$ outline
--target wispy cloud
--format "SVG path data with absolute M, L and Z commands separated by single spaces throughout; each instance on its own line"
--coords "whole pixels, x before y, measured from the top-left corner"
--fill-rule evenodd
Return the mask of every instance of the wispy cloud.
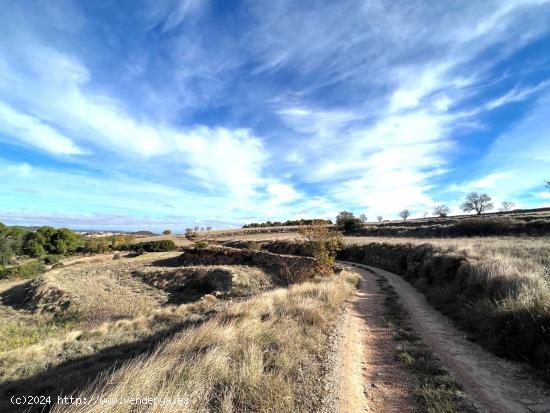
M 77 3 L 64 8 L 56 4 L 14 5 L 11 19 L 4 14 L 0 19 L 5 36 L 0 37 L 0 145 L 5 145 L 10 184 L 0 190 L 4 209 L 19 209 L 26 201 L 45 212 L 69 215 L 73 212 L 136 216 L 141 209 L 160 221 L 176 210 L 184 216 L 196 215 L 219 222 L 224 214 L 233 225 L 246 217 L 286 219 L 297 216 L 329 216 L 340 209 L 367 210 L 369 215 L 392 215 L 405 207 L 419 213 L 436 202 L 454 202 L 467 188 L 486 188 L 499 197 L 514 195 L 530 206 L 541 200 L 520 189 L 520 183 L 535 188 L 550 164 L 544 148 L 549 110 L 543 97 L 547 93 L 549 60 L 539 42 L 546 42 L 550 33 L 550 2 L 537 0 L 491 1 L 453 5 L 445 3 L 342 0 L 337 2 L 319 0 L 310 5 L 292 1 L 250 2 L 229 6 L 205 0 L 184 0 L 176 2 L 143 2 L 131 10 L 119 4 L 81 9 Z M 60 196 L 68 207 L 62 211 L 55 205 L 53 196 Z M 518 109 L 515 116 L 500 117 L 504 107 Z M 528 165 L 531 174 L 519 180 Z M 30 169 L 26 172 L 20 161 L 24 158 Z

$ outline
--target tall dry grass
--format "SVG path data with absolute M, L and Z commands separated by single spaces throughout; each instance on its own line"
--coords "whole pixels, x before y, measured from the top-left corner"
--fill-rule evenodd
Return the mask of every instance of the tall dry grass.
M 276 290 L 233 304 L 212 319 L 198 327 L 189 329 L 176 336 L 150 356 L 134 360 L 113 374 L 104 378 L 80 395 L 120 400 L 117 404 L 86 406 L 55 406 L 54 412 L 162 412 L 166 411 L 189 412 L 213 411 L 218 412 L 270 412 L 315 411 L 319 408 L 319 381 L 323 374 L 322 364 L 327 334 L 343 303 L 353 290 L 352 282 L 358 282 L 352 276 L 341 275 Z M 188 403 L 174 406 L 144 405 L 138 407 L 122 402 L 123 397 L 184 398 Z
M 348 244 L 347 252 L 364 263 L 385 266 L 389 269 L 403 274 L 427 294 L 429 301 L 435 306 L 458 321 L 474 338 L 498 354 L 515 359 L 526 360 L 540 368 L 546 379 L 550 380 L 550 237 L 486 237 L 439 239 L 392 238 L 386 237 L 351 237 L 346 240 Z

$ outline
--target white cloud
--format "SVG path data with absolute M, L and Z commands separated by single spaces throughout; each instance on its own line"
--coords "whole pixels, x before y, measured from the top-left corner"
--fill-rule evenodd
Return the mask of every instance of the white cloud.
M 57 155 L 78 155 L 86 152 L 77 146 L 71 139 L 61 134 L 55 129 L 41 121 L 37 118 L 20 112 L 5 103 L 0 101 L 0 132 L 4 134 L 0 139 L 7 140 L 13 139 L 29 146 Z

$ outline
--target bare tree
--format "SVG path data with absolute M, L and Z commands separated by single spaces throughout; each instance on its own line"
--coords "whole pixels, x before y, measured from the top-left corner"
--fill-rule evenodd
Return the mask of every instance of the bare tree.
M 399 213 L 399 216 L 404 220 L 406 220 L 411 214 L 409 210 L 407 208 Z
M 515 206 L 515 205 L 512 201 L 506 200 L 504 202 L 503 200 L 500 210 L 501 211 L 503 212 L 512 210 Z
M 448 215 L 449 211 L 449 207 L 445 205 L 439 205 L 434 207 L 433 212 L 434 215 L 440 217 L 445 217 Z
M 383 220 L 383 216 L 377 216 L 377 219 L 380 224 Z
M 428 212 L 426 211 L 424 211 L 423 216 L 423 218 L 426 218 L 428 216 Z
M 460 208 L 465 212 L 475 211 L 479 215 L 488 210 L 493 209 L 493 205 L 491 202 L 491 197 L 484 193 L 470 192 L 466 197 L 465 201 Z
M 361 214 L 358 218 L 364 223 L 367 222 L 368 219 L 366 215 L 365 214 Z

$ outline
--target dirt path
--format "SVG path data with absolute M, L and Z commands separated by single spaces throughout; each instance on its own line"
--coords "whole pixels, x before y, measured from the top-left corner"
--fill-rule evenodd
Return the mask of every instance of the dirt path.
M 364 412 L 418 412 L 417 404 L 411 395 L 411 380 L 395 358 L 395 343 L 391 331 L 386 325 L 384 318 L 384 296 L 381 292 L 373 277 L 364 271 L 359 271 L 362 278 L 357 295 L 344 322 L 342 341 L 340 345 L 339 375 L 340 379 L 340 396 L 339 413 Z
M 550 412 L 550 392 L 547 387 L 533 378 L 533 374 L 519 364 L 498 358 L 465 338 L 463 334 L 453 326 L 450 320 L 427 303 L 424 296 L 400 276 L 374 267 L 362 266 L 386 278 L 398 294 L 401 301 L 408 311 L 411 318 L 411 325 L 415 330 L 449 368 L 470 395 L 477 399 L 481 406 L 489 412 L 502 413 L 534 413 Z M 374 279 L 367 270 L 358 270 L 364 279 Z

